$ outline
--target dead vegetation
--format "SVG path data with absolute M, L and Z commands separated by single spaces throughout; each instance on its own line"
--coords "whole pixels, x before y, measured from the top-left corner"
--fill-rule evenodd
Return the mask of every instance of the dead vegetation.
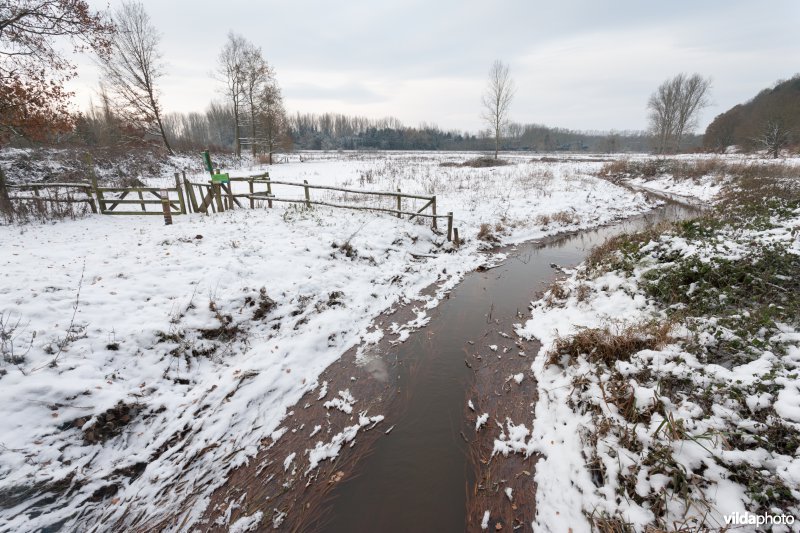
M 537 215 L 534 221 L 537 226 L 547 226 L 553 223 L 565 226 L 576 224 L 580 222 L 580 218 L 574 211 L 563 210 L 550 214 L 545 214 Z
M 496 159 L 494 157 L 486 156 L 474 158 L 461 163 L 453 162 L 444 162 L 439 165 L 442 167 L 458 167 L 481 168 L 504 166 L 511 164 L 508 160 Z
M 127 404 L 121 401 L 117 405 L 96 416 L 90 425 L 86 427 L 87 419 L 77 419 L 71 424 L 75 427 L 81 429 L 83 435 L 83 439 L 86 444 L 92 444 L 101 443 L 120 434 L 123 430 L 137 415 L 141 411 L 141 406 L 137 404 Z
M 276 307 L 276 302 L 267 295 L 266 288 L 262 287 L 256 300 L 250 296 L 245 297 L 245 305 L 252 307 L 256 307 L 252 319 L 255 320 L 262 320 Z
M 569 365 L 574 363 L 578 357 L 585 356 L 592 363 L 601 363 L 607 366 L 613 366 L 616 361 L 629 361 L 631 356 L 643 350 L 654 350 L 662 348 L 671 342 L 670 332 L 673 326 L 671 322 L 648 321 L 634 324 L 624 324 L 616 327 L 590 328 L 583 329 L 574 335 L 558 338 L 553 348 L 548 355 L 547 364 Z
M 0 209 L 0 223 L 12 224 L 24 224 L 34 222 L 46 222 L 66 220 L 75 220 L 93 214 L 86 193 L 55 188 L 47 188 L 37 192 L 23 191 L 11 193 L 4 209 Z
M 494 225 L 486 223 L 482 223 L 479 228 L 477 236 L 478 240 L 492 244 L 497 244 L 501 241 L 497 234 L 502 230 L 502 226 L 499 224 Z
M 627 159 L 620 159 L 606 163 L 597 174 L 612 181 L 617 181 L 634 178 L 652 179 L 662 176 L 670 176 L 677 181 L 692 180 L 698 180 L 705 177 L 726 178 L 731 178 L 735 181 L 745 180 L 797 178 L 800 174 L 798 168 L 785 163 L 733 161 L 715 157 L 713 158 L 700 158 L 691 160 L 663 159 L 650 158 L 641 160 Z

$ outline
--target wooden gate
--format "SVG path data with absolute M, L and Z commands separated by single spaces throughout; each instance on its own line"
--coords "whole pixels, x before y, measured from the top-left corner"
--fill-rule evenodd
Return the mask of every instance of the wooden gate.
M 175 187 L 98 187 L 96 176 L 92 176 L 92 186 L 96 194 L 100 213 L 108 215 L 155 215 L 164 216 L 162 206 L 165 192 L 171 215 L 187 214 L 186 207 L 178 173 L 175 174 Z M 140 206 L 140 210 L 125 209 L 136 205 Z M 156 206 L 158 210 L 148 210 L 148 206 Z M 134 194 L 138 198 L 131 198 Z

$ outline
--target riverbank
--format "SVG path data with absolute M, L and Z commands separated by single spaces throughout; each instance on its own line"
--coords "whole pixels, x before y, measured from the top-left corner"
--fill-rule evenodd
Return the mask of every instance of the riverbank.
M 540 455 L 536 473 L 538 511 L 534 529 L 558 532 L 565 523 L 574 531 L 668 529 L 676 524 L 693 529 L 731 527 L 740 516 L 778 517 L 773 531 L 792 531 L 784 518 L 799 515 L 800 483 L 796 449 L 800 439 L 797 380 L 799 351 L 797 281 L 800 277 L 800 213 L 796 181 L 758 176 L 730 183 L 717 208 L 697 220 L 612 239 L 533 304 L 531 318 L 517 333 L 543 343 L 531 369 L 539 384 L 534 429 L 519 446 L 523 453 Z

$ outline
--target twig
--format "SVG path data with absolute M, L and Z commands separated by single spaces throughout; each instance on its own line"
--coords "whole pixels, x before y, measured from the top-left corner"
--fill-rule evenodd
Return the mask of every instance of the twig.
M 57 360 L 63 351 L 67 344 L 73 340 L 73 330 L 75 319 L 79 305 L 80 297 L 85 271 L 85 257 L 84 259 L 81 274 L 78 285 L 75 302 L 73 306 L 73 314 L 67 329 L 66 335 L 63 340 L 58 343 L 58 350 L 52 360 L 46 365 L 34 369 L 34 371 L 40 370 L 46 366 L 55 367 L 57 364 Z

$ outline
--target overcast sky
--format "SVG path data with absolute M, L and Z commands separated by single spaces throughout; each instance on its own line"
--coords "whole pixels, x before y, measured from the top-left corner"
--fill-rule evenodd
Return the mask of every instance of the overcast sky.
M 161 47 L 167 74 L 160 83 L 165 111 L 199 111 L 220 95 L 218 85 L 210 76 L 228 31 L 234 31 L 261 47 L 267 60 L 275 67 L 288 112 L 334 112 L 378 118 L 393 115 L 409 126 L 432 122 L 444 129 L 481 130 L 480 103 L 490 65 L 497 58 L 508 64 L 517 89 L 510 114 L 513 121 L 577 129 L 626 130 L 646 128 L 646 100 L 661 81 L 683 71 L 712 77 L 712 105 L 701 114 L 701 131 L 717 114 L 754 96 L 759 90 L 800 72 L 800 0 L 664 0 L 657 2 L 642 0 L 526 0 L 371 0 L 258 1 L 144 0 L 144 6 L 162 35 Z M 86 108 L 98 81 L 97 70 L 85 59 L 80 61 L 79 80 L 73 84 L 79 107 Z M 88 0 L 93 7 L 101 9 L 108 4 L 105 0 Z M 120 1 L 110 0 L 112 10 Z

